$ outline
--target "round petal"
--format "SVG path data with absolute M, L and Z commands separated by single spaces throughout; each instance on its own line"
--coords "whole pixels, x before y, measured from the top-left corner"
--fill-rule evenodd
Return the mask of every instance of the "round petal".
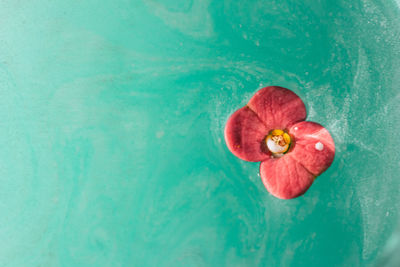
M 314 181 L 315 176 L 309 172 L 289 154 L 287 154 L 280 158 L 270 158 L 262 162 L 260 166 L 260 175 L 264 185 L 269 192 L 276 197 L 283 199 L 289 199 L 297 197 L 304 194 Z
M 293 125 L 289 130 L 289 133 L 294 137 L 295 141 L 293 149 L 289 152 L 292 157 L 306 168 L 308 171 L 317 176 L 326 170 L 330 166 L 333 161 L 335 153 L 335 144 L 329 132 L 322 126 L 317 123 L 304 121 Z
M 293 92 L 286 88 L 275 86 L 269 86 L 258 91 L 249 101 L 248 105 L 270 129 L 287 129 L 294 123 L 305 120 L 306 116 L 306 110 L 303 101 Z
M 246 106 L 234 112 L 228 120 L 225 129 L 225 141 L 230 151 L 236 156 L 243 160 L 256 162 L 261 161 L 269 157 L 270 153 L 266 148 L 264 140 L 268 133 L 268 129 L 253 111 L 247 106 Z

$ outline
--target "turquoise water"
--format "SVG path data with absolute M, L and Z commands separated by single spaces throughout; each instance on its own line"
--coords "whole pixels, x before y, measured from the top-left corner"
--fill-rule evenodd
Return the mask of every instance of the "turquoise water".
M 0 5 L 0 148 L 0 266 L 373 266 L 378 260 L 396 266 L 395 260 L 388 260 L 399 242 L 400 156 L 398 151 L 400 123 L 400 3 L 395 1 L 228 1 L 195 0 L 191 1 L 137 1 L 119 0 L 87 1 L 1 0 Z M 245 104 L 258 88 L 272 84 L 290 88 L 302 98 L 308 110 L 308 119 L 321 123 L 331 132 L 336 144 L 336 157 L 331 167 L 317 179 L 305 196 L 292 200 L 278 200 L 267 193 L 258 174 L 258 164 L 241 161 L 228 151 L 223 138 L 224 123 L 231 113 Z

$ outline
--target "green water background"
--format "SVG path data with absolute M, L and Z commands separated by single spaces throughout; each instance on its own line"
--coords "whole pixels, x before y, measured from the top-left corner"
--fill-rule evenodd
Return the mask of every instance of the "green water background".
M 395 231 L 399 222 L 400 158 L 399 154 L 400 68 L 400 3 L 395 1 L 286 1 L 216 1 L 204 0 L 136 1 L 120 0 L 86 1 L 0 0 L 0 266 L 371 266 L 400 240 Z M 319 177 L 304 197 L 288 201 L 276 199 L 265 190 L 258 174 L 258 164 L 241 161 L 230 153 L 224 144 L 223 131 L 226 120 L 231 113 L 246 103 L 256 90 L 267 85 L 280 85 L 294 90 L 305 101 L 309 119 L 321 123 L 330 131 L 336 143 L 336 158 L 330 169 Z

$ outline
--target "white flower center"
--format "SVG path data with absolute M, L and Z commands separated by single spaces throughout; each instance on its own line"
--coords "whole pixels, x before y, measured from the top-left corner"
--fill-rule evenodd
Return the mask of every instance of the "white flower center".
M 273 153 L 282 153 L 286 151 L 288 146 L 288 144 L 286 144 L 283 146 L 280 145 L 270 137 L 268 137 L 267 140 L 267 146 L 269 150 Z
M 268 135 L 265 140 L 266 145 L 268 149 L 273 155 L 273 157 L 280 157 L 284 155 L 288 150 L 291 142 L 291 138 L 289 134 L 284 131 L 280 129 L 273 129 Z

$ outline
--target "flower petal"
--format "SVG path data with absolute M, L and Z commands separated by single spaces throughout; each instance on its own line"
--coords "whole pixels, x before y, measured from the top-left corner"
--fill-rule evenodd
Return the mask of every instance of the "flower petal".
M 264 140 L 269 130 L 252 110 L 247 106 L 246 106 L 234 112 L 228 120 L 225 129 L 225 140 L 230 151 L 236 156 L 243 160 L 257 162 L 269 157 L 270 153 L 266 148 Z
M 306 168 L 310 172 L 317 176 L 326 170 L 330 166 L 333 161 L 335 153 L 335 144 L 329 132 L 322 126 L 319 123 L 303 121 L 294 125 L 290 128 L 289 132 L 295 139 L 295 143 L 294 147 L 290 152 L 291 156 Z
M 258 91 L 249 101 L 248 105 L 260 118 L 265 124 L 275 129 L 288 129 L 292 124 L 306 119 L 306 110 L 303 101 L 293 92 L 286 88 L 275 86 L 269 86 Z
M 264 184 L 264 185 L 269 192 L 276 197 L 283 199 L 289 199 L 297 197 L 305 193 L 315 179 L 314 175 L 307 171 L 302 165 L 292 158 L 290 154 L 287 154 L 280 158 L 270 158 L 262 162 L 260 166 L 260 175 Z

